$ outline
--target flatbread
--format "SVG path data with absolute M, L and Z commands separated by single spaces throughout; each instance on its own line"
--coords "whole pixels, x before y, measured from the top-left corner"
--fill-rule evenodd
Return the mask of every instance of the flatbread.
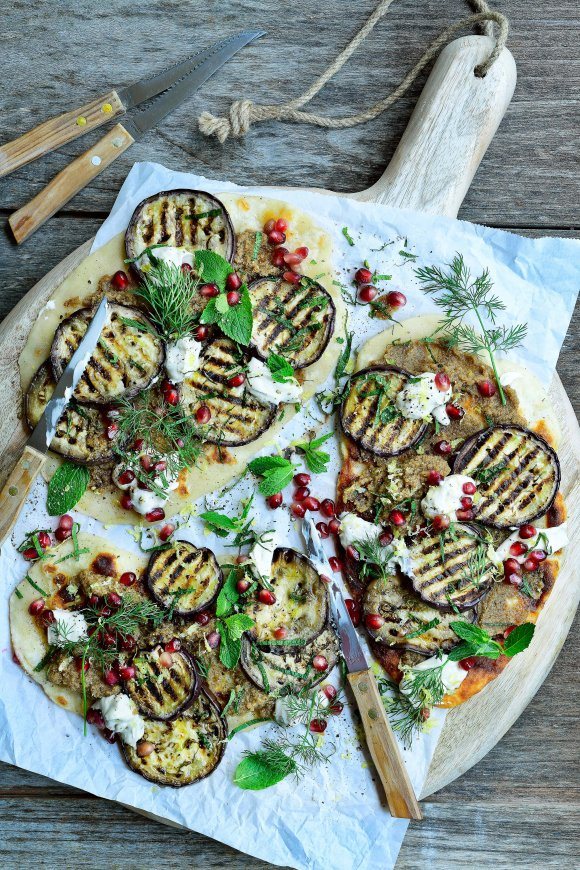
M 290 249 L 299 245 L 307 245 L 310 254 L 302 264 L 304 274 L 319 281 L 331 296 L 336 308 L 334 334 L 319 360 L 303 370 L 304 375 L 302 404 L 312 397 L 333 370 L 341 351 L 341 345 L 335 340 L 343 333 L 344 307 L 341 295 L 333 281 L 331 237 L 317 225 L 308 214 L 286 203 L 261 197 L 226 193 L 218 195 L 228 210 L 237 234 L 246 230 L 259 231 L 268 219 L 282 217 L 288 221 L 287 244 Z M 124 234 L 119 234 L 80 264 L 55 291 L 51 299 L 40 313 L 30 333 L 19 359 L 22 390 L 24 394 L 38 367 L 49 355 L 54 334 L 62 319 L 87 303 L 97 290 L 100 278 L 125 268 Z M 208 446 L 199 466 L 181 475 L 179 487 L 170 496 L 164 509 L 167 517 L 175 515 L 200 497 L 222 487 L 245 470 L 247 464 L 263 447 L 275 446 L 283 427 L 298 413 L 294 405 L 285 405 L 283 419 L 276 422 L 259 438 L 246 445 L 227 449 Z M 81 512 L 107 524 L 124 524 L 138 517 L 119 507 L 119 489 L 112 487 L 99 491 L 89 489 L 75 508 Z M 47 481 L 63 460 L 51 452 L 43 472 Z

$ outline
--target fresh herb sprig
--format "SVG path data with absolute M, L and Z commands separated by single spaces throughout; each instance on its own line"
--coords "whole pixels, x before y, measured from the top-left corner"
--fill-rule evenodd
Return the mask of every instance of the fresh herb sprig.
M 496 325 L 496 315 L 505 309 L 504 303 L 492 291 L 493 284 L 487 269 L 474 279 L 461 254 L 457 254 L 448 266 L 448 271 L 435 266 L 418 268 L 414 273 L 422 284 L 424 291 L 432 295 L 436 304 L 444 310 L 444 318 L 435 332 L 449 345 L 470 353 L 487 353 L 491 364 L 502 404 L 506 405 L 506 398 L 496 366 L 495 356 L 496 352 L 506 352 L 520 345 L 527 334 L 527 324 L 519 324 L 509 327 Z M 480 331 L 464 321 L 469 314 L 476 318 Z M 492 326 L 486 326 L 486 321 L 490 322 Z
M 303 453 L 306 464 L 309 470 L 316 474 L 327 472 L 328 463 L 330 459 L 330 455 L 324 451 L 317 449 L 334 434 L 331 432 L 307 442 L 296 443 L 296 447 Z
M 243 633 L 253 627 L 254 623 L 251 618 L 238 610 L 244 597 L 237 591 L 237 582 L 238 574 L 235 567 L 230 566 L 226 579 L 218 596 L 216 604 L 216 610 L 217 630 L 220 636 L 219 659 L 226 668 L 231 669 L 237 666 L 241 653 L 241 640 Z
M 282 356 L 272 352 L 267 358 L 266 363 L 274 382 L 285 384 L 293 381 L 295 377 L 295 373 L 293 368 L 287 360 Z
M 249 470 L 262 478 L 258 486 L 259 491 L 266 497 L 276 494 L 286 487 L 291 481 L 294 474 L 298 467 L 290 461 L 282 456 L 276 455 L 272 456 L 258 457 L 252 460 L 248 465 Z
M 261 533 L 256 532 L 253 528 L 254 520 L 250 515 L 254 496 L 252 495 L 244 504 L 239 514 L 235 516 L 230 516 L 212 510 L 201 513 L 200 517 L 205 523 L 207 528 L 218 536 L 224 538 L 234 534 L 231 546 L 240 548 L 257 544 L 265 544 L 269 542 L 267 537 L 273 530 L 267 530 Z
M 378 532 L 375 536 L 370 535 L 363 539 L 354 541 L 353 546 L 359 554 L 360 560 L 360 570 L 361 578 L 365 580 L 379 579 L 384 581 L 389 575 L 393 573 L 392 566 L 393 548 L 390 546 L 383 546 L 380 541 L 380 536 Z
M 535 631 L 535 624 L 528 622 L 523 623 L 512 630 L 501 644 L 493 639 L 488 633 L 475 624 L 459 621 L 450 622 L 450 627 L 462 641 L 459 645 L 452 649 L 448 656 L 451 661 L 460 661 L 466 658 L 477 656 L 496 659 L 501 655 L 512 657 L 527 648 L 531 642 Z
M 218 295 L 210 299 L 201 313 L 200 322 L 204 324 L 216 324 L 226 336 L 241 345 L 247 346 L 251 339 L 253 323 L 252 304 L 247 285 L 243 283 L 239 289 L 239 300 L 236 304 L 230 305 L 227 298 L 226 287 L 226 280 L 233 270 L 229 262 L 213 251 L 203 250 L 195 252 L 195 265 L 201 280 L 205 283 L 215 284 L 219 291 Z
M 148 305 L 150 318 L 161 336 L 168 341 L 175 342 L 192 332 L 199 319 L 199 314 L 191 302 L 197 295 L 199 280 L 192 271 L 184 271 L 178 266 L 158 259 L 150 253 L 150 267 L 135 292 Z

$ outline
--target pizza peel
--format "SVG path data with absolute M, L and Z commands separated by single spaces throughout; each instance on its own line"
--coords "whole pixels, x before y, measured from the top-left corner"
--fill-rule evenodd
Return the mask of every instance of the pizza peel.
M 509 105 L 516 83 L 515 61 L 506 48 L 484 78 L 477 78 L 472 71 L 489 53 L 494 42 L 487 36 L 468 36 L 453 41 L 441 53 L 434 66 L 392 160 L 377 182 L 364 191 L 350 194 L 351 198 L 455 218 L 477 169 Z M 555 587 L 540 617 L 531 651 L 515 658 L 502 675 L 471 700 L 449 712 L 421 797 L 437 792 L 478 762 L 501 738 L 527 706 L 550 671 L 568 634 L 580 597 L 580 574 L 572 569 L 580 556 L 579 538 L 571 540 Z M 90 254 L 91 238 L 59 263 L 25 295 L 0 325 L 0 487 L 5 482 L 28 437 L 20 417 L 21 402 L 14 402 L 14 396 L 21 396 L 18 359 L 40 308 L 69 274 Z M 562 475 L 562 488 L 572 529 L 580 519 L 580 429 L 569 400 L 556 372 L 548 392 L 562 429 L 560 456 Z

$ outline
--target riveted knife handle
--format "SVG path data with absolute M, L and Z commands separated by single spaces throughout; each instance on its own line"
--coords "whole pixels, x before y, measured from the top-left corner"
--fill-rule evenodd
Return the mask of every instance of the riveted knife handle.
M 348 674 L 348 679 L 353 691 L 361 717 L 370 753 L 385 792 L 391 815 L 396 818 L 422 819 L 422 814 L 411 783 L 397 742 L 391 727 L 373 673 L 369 670 Z
M 20 244 L 34 232 L 93 179 L 105 169 L 133 143 L 135 139 L 119 122 L 97 143 L 72 162 L 56 176 L 29 202 L 10 216 L 9 223 L 17 243 Z
M 123 113 L 125 108 L 115 89 L 78 108 L 48 120 L 12 141 L 0 146 L 0 177 L 4 176 L 68 142 L 106 123 L 118 114 Z
M 12 531 L 29 492 L 36 478 L 40 472 L 46 460 L 46 455 L 26 445 L 22 455 L 14 468 L 0 493 L 0 544 L 2 544 Z

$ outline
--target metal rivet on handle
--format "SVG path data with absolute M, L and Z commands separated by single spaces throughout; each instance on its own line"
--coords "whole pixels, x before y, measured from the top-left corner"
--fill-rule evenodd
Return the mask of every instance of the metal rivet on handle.
M 364 693 L 368 691 L 368 683 L 363 681 L 364 682 L 359 683 L 358 686 L 360 692 Z
M 370 719 L 375 720 L 379 719 L 379 714 L 375 708 L 370 708 L 368 711 L 368 715 Z
M 113 147 L 118 148 L 122 146 L 124 142 L 124 138 L 120 136 L 113 138 L 112 143 Z
M 98 166 L 100 165 L 102 161 L 100 157 L 96 155 L 91 158 L 91 163 L 96 166 Z
M 14 496 L 18 495 L 18 488 L 15 486 L 10 486 L 8 491 L 10 496 Z

